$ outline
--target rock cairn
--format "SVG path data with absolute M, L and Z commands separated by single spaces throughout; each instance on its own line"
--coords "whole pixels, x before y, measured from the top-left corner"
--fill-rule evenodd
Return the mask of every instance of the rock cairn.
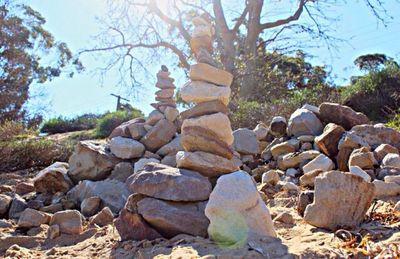
M 181 118 L 183 121 L 181 131 L 182 138 L 181 143 L 185 151 L 181 151 L 177 153 L 177 167 L 195 170 L 207 177 L 215 177 L 238 170 L 239 168 L 233 161 L 233 151 L 230 147 L 233 143 L 234 138 L 232 132 L 230 121 L 227 115 L 228 111 L 227 105 L 229 101 L 230 93 L 230 88 L 233 78 L 232 74 L 216 67 L 217 66 L 211 55 L 212 49 L 212 40 L 213 28 L 206 20 L 200 17 L 193 18 L 194 29 L 192 34 L 191 47 L 195 55 L 198 62 L 190 67 L 189 76 L 191 80 L 181 88 L 181 96 L 184 101 L 191 103 L 196 103 L 194 107 L 181 113 Z
M 173 83 L 174 79 L 170 77 L 170 73 L 165 65 L 161 65 L 161 69 L 157 74 L 157 80 L 156 87 L 160 89 L 155 93 L 156 95 L 155 99 L 158 103 L 152 103 L 151 106 L 165 115 L 174 115 L 169 120 L 173 121 L 178 117 L 178 111 L 174 108 L 176 108 L 176 104 L 173 98 L 174 94 L 175 86 Z M 172 112 L 172 114 L 168 113 Z

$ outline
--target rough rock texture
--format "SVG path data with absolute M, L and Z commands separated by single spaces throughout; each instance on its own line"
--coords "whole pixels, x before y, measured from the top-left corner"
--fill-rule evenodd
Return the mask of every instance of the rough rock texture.
M 199 117 L 185 120 L 182 125 L 182 131 L 187 127 L 197 126 L 208 129 L 217 135 L 220 140 L 224 141 L 227 145 L 231 145 L 233 143 L 234 139 L 229 118 L 223 113 L 214 113 L 216 114 L 206 115 Z
M 200 201 L 207 200 L 212 189 L 211 184 L 207 178 L 196 172 L 188 170 L 175 168 L 163 165 L 161 164 L 151 163 L 144 166 L 143 170 L 138 173 L 133 175 L 127 180 L 127 184 L 132 193 L 138 193 L 165 200 L 176 201 Z
M 92 216 L 98 212 L 100 208 L 101 203 L 101 199 L 100 198 L 96 196 L 92 196 L 83 200 L 80 206 L 81 208 L 81 212 L 84 216 L 88 217 Z
M 363 169 L 372 169 L 377 162 L 376 161 L 373 152 L 369 152 L 368 149 L 364 148 L 359 148 L 361 149 L 357 149 L 352 152 L 349 158 L 349 166 L 358 166 Z
M 320 135 L 323 129 L 323 125 L 322 124 L 316 115 L 312 112 L 308 110 L 304 109 L 298 109 L 290 116 L 287 129 L 288 135 L 293 135 L 297 137 L 303 135 L 313 135 L 315 136 Z
M 148 240 L 153 240 L 162 236 L 159 233 L 151 227 L 144 220 L 139 214 L 130 212 L 126 208 L 122 209 L 118 218 L 114 220 L 114 224 L 121 238 L 121 241 L 131 240 L 135 240 L 140 241 L 147 239 Z
M 280 178 L 280 177 L 276 170 L 270 170 L 264 173 L 263 172 L 262 179 L 262 183 L 267 183 L 272 185 L 276 185 L 279 182 Z
M 373 183 L 375 186 L 375 197 L 377 198 L 381 198 L 391 196 L 395 196 L 400 195 L 400 185 L 396 183 L 390 182 L 386 182 L 379 180 L 374 180 Z
M 400 132 L 392 128 L 386 126 L 382 124 L 378 124 L 374 125 L 359 125 L 352 128 L 351 131 L 356 134 L 363 138 L 372 148 L 375 148 L 381 144 L 389 144 L 399 149 L 400 149 Z
M 310 172 L 314 170 L 330 171 L 330 170 L 334 169 L 335 165 L 331 159 L 323 154 L 321 154 L 315 158 L 305 165 L 303 167 L 303 172 L 306 173 Z
M 234 140 L 233 146 L 236 151 L 242 154 L 247 154 L 254 155 L 258 153 L 258 142 L 256 134 L 251 130 L 246 128 L 242 128 L 238 129 L 233 132 Z
M 140 141 L 145 145 L 147 149 L 153 152 L 157 151 L 160 148 L 170 142 L 175 135 L 176 133 L 176 127 L 174 123 L 165 119 L 160 119 L 162 120 L 158 121 L 156 125 L 150 129 L 147 133 Z
M 34 185 L 36 192 L 43 193 L 49 193 L 54 194 L 58 192 L 67 192 L 73 185 L 72 180 L 67 176 L 68 168 L 68 164 L 64 163 L 57 162 L 39 172 L 37 176 L 33 180 Z
M 206 202 L 190 203 L 183 203 L 163 201 L 152 198 L 144 198 L 137 203 L 137 207 L 139 214 L 143 216 L 144 219 L 160 233 L 165 237 L 170 238 L 182 233 L 184 233 L 192 235 L 205 237 L 207 234 L 207 229 L 209 222 L 204 213 Z
M 81 233 L 83 231 L 82 220 L 82 215 L 76 210 L 64 210 L 66 211 L 61 211 L 54 214 L 51 218 L 49 225 L 58 225 L 61 233 L 76 235 Z
M 354 149 L 346 147 L 348 148 L 341 148 L 338 153 L 337 156 L 336 160 L 337 162 L 337 169 L 341 171 L 346 172 L 349 170 L 348 163 L 350 156 Z
M 359 112 L 355 112 L 354 110 L 347 106 L 342 105 L 335 103 L 322 103 L 319 107 L 320 116 L 325 123 L 334 123 L 339 125 L 348 130 L 357 125 L 366 124 L 370 123 L 368 117 L 364 114 Z
M 214 113 L 218 113 L 220 112 L 227 115 L 229 114 L 229 109 L 221 101 L 217 100 L 212 100 L 214 101 L 209 101 L 200 103 L 189 109 L 185 111 L 181 112 L 180 116 L 182 120 L 198 117 L 205 115 L 209 115 Z
M 140 158 L 134 165 L 134 173 L 136 173 L 144 168 L 147 164 L 152 163 L 159 163 L 161 162 L 157 159 L 153 158 Z
M 91 218 L 90 219 L 90 224 L 95 224 L 101 227 L 103 227 L 109 224 L 113 223 L 113 221 L 114 217 L 112 212 L 108 207 L 104 207 L 103 209 Z
M 209 236 L 217 242 L 227 245 L 244 244 L 252 235 L 271 236 L 276 236 L 269 211 L 261 198 L 251 177 L 245 171 L 238 171 L 230 174 L 221 176 L 217 181 L 215 188 L 211 194 L 205 211 L 206 215 L 210 221 L 210 225 L 208 229 Z
M 344 227 L 354 227 L 360 224 L 364 218 L 366 212 L 370 206 L 373 200 L 375 192 L 375 188 L 373 184 L 365 181 L 361 177 L 350 174 L 337 171 L 330 171 L 318 176 L 315 180 L 315 187 L 314 202 L 306 207 L 304 215 L 304 220 L 308 223 L 314 226 L 334 230 Z
M 233 152 L 229 146 L 223 141 L 212 131 L 206 128 L 201 127 L 197 126 L 188 126 L 182 129 L 182 136 L 181 143 L 184 149 L 185 150 L 191 152 L 198 151 L 202 151 L 215 154 L 229 159 L 233 158 Z
M 256 134 L 257 140 L 261 141 L 266 138 L 269 132 L 269 130 L 267 126 L 265 124 L 261 123 L 259 124 L 257 124 L 257 125 L 253 130 L 254 133 Z
M 27 208 L 22 212 L 20 217 L 18 221 L 18 227 L 25 227 L 27 228 L 38 227 L 42 224 L 48 224 L 51 218 L 51 216 L 47 214 L 33 209 Z
M 214 67 L 204 63 L 196 63 L 198 64 L 191 65 L 189 73 L 189 78 L 194 81 L 203 81 L 212 83 L 218 85 L 226 86 L 230 86 L 233 80 L 233 76 L 232 74 L 228 72 Z
M 382 161 L 382 166 L 385 167 L 399 168 L 400 170 L 400 158 L 399 154 L 396 154 L 390 153 L 386 155 Z
M 116 165 L 108 178 L 108 179 L 113 180 L 117 180 L 121 182 L 125 182 L 128 177 L 134 173 L 134 169 L 131 163 L 127 162 L 121 162 Z
M 318 169 L 316 169 L 305 173 L 299 178 L 300 184 L 301 186 L 305 186 L 314 187 L 314 182 L 316 177 L 323 173 L 325 171 Z
M 7 213 L 9 208 L 12 201 L 12 198 L 9 196 L 4 194 L 0 194 L 0 216 L 5 214 Z
M 271 133 L 275 136 L 281 136 L 286 135 L 287 131 L 287 123 L 285 118 L 280 116 L 277 116 L 273 117 L 269 126 L 269 129 Z
M 133 119 L 123 123 L 117 127 L 113 130 L 109 137 L 109 139 L 113 139 L 111 138 L 119 136 L 124 137 L 131 137 L 135 139 L 135 134 L 133 135 L 129 134 L 131 133 L 129 129 L 132 125 L 142 124 L 146 121 L 142 118 L 137 118 Z
M 225 86 L 223 87 L 201 81 L 190 81 L 184 85 L 181 89 L 180 94 L 182 99 L 186 102 L 190 102 L 199 103 L 217 100 L 221 101 L 224 105 L 228 105 L 231 92 L 230 87 Z
M 178 168 L 185 168 L 197 171 L 203 175 L 207 177 L 213 177 L 217 176 L 234 171 L 238 170 L 239 168 L 234 162 L 223 157 L 201 151 L 191 152 L 179 151 L 176 156 L 177 164 Z
M 285 170 L 289 168 L 294 168 L 299 167 L 300 164 L 306 162 L 307 160 L 311 160 L 315 158 L 320 155 L 320 152 L 313 150 L 303 152 L 299 153 L 290 153 L 283 156 L 278 159 L 278 168 L 282 170 Z
M 133 139 L 121 137 L 116 137 L 111 139 L 110 144 L 110 149 L 113 154 L 117 157 L 123 159 L 130 159 L 137 158 L 142 156 L 145 150 L 145 148 L 143 144 Z
M 98 142 L 90 141 L 81 141 L 76 145 L 75 150 L 69 160 L 69 167 L 68 176 L 76 183 L 82 180 L 100 180 L 104 179 L 109 176 L 110 173 L 116 164 L 121 161 L 113 155 L 106 149 L 106 145 Z
M 287 142 L 284 142 L 273 146 L 271 149 L 271 153 L 274 159 L 277 160 L 279 156 L 289 153 L 295 152 L 296 150 L 296 148 L 294 146 Z
M 10 219 L 18 219 L 23 211 L 27 208 L 27 204 L 25 200 L 20 196 L 16 194 L 15 194 L 11 202 L 8 213 Z
M 366 181 L 369 182 L 371 182 L 371 177 L 367 174 L 369 173 L 367 173 L 358 166 L 350 166 L 350 173 L 355 174 L 353 175 L 357 175 L 361 177 Z
M 147 124 L 153 126 L 160 120 L 164 118 L 164 114 L 157 110 L 153 110 L 152 113 L 151 111 L 145 122 Z M 171 89 L 172 91 L 173 93 L 173 89 Z M 167 92 L 169 90 L 168 88 Z
M 395 154 L 399 154 L 399 150 L 395 147 L 388 144 L 381 144 L 374 150 L 374 154 L 377 161 L 380 163 L 387 154 L 391 153 Z
M 129 195 L 129 191 L 125 183 L 115 180 L 111 180 L 97 181 L 95 182 L 86 180 L 81 182 L 76 186 L 68 192 L 68 197 L 74 201 L 81 203 L 84 199 L 95 196 L 99 197 L 104 205 L 110 208 L 114 213 L 118 213 L 124 206 L 125 202 Z
M 147 132 L 144 126 L 145 124 L 143 120 L 143 123 L 139 123 L 129 124 L 127 127 L 129 131 L 130 135 L 132 139 L 138 140 L 145 136 Z
M 177 135 L 172 141 L 165 145 L 160 148 L 156 153 L 161 156 L 174 155 L 179 151 L 182 151 L 183 149 L 182 145 L 181 144 L 181 135 Z
M 343 127 L 340 126 L 333 123 L 330 123 L 325 126 L 323 133 L 319 136 L 315 138 L 315 142 L 323 153 L 324 153 L 328 156 L 331 157 L 335 156 L 338 152 L 338 143 L 342 136 L 345 131 Z

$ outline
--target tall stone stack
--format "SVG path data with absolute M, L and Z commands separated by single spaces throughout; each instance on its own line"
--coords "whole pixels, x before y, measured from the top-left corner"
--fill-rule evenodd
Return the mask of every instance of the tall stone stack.
M 154 107 L 154 108 L 162 113 L 164 113 L 164 115 L 167 110 L 176 110 L 175 114 L 176 114 L 175 118 L 176 118 L 178 114 L 177 110 L 174 108 L 176 108 L 176 104 L 174 98 L 173 100 L 174 91 L 176 87 L 173 83 L 174 79 L 170 77 L 170 73 L 165 65 L 161 65 L 161 69 L 157 74 L 157 80 L 156 87 L 160 89 L 154 94 L 156 94 L 156 98 L 154 99 L 158 102 L 150 104 Z
M 217 66 L 211 55 L 212 51 L 212 39 L 213 29 L 209 22 L 201 17 L 197 17 L 193 19 L 194 30 L 192 34 L 191 47 L 196 57 L 198 63 L 191 66 L 189 73 L 190 81 L 183 86 L 180 93 L 183 101 L 195 103 L 194 107 L 181 113 L 181 120 L 183 120 L 181 131 L 181 143 L 185 151 L 178 152 L 176 158 L 178 167 L 195 170 L 208 177 L 215 177 L 238 170 L 238 166 L 232 160 L 234 154 L 231 148 L 234 139 L 229 118 L 227 105 L 229 101 L 231 91 L 230 86 L 234 77 L 228 72 L 217 68 Z

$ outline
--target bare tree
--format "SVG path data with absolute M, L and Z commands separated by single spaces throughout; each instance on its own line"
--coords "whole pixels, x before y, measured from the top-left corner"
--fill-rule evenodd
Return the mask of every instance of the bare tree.
M 190 51 L 190 44 L 191 18 L 200 15 L 206 15 L 215 27 L 216 51 L 215 56 L 223 68 L 231 72 L 235 77 L 233 92 L 245 99 L 249 99 L 253 95 L 257 85 L 255 73 L 257 73 L 256 60 L 260 52 L 266 49 L 288 51 L 306 47 L 324 46 L 331 50 L 340 39 L 333 37 L 332 25 L 340 19 L 331 15 L 333 8 L 341 4 L 346 5 L 346 0 L 293 0 L 289 1 L 269 0 L 224 1 L 218 0 L 109 0 L 109 16 L 102 21 L 106 26 L 107 33 L 101 35 L 100 45 L 81 52 L 106 51 L 110 54 L 110 63 L 103 68 L 103 73 L 112 67 L 118 66 L 122 75 L 128 74 L 131 81 L 137 83 L 137 69 L 146 70 L 148 60 L 154 62 L 172 53 L 177 59 L 179 65 L 187 71 L 193 58 Z M 385 0 L 363 0 L 375 17 L 385 25 L 387 20 L 391 18 L 385 8 Z

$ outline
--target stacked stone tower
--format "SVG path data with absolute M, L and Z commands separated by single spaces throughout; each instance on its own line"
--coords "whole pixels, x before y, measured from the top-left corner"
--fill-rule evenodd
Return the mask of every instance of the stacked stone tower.
M 195 103 L 194 107 L 181 113 L 181 119 L 183 120 L 181 134 L 182 134 L 181 143 L 185 151 L 178 152 L 176 158 L 178 167 L 195 170 L 208 177 L 215 177 L 238 170 L 238 166 L 233 161 L 233 152 L 231 148 L 234 139 L 232 133 L 231 125 L 228 116 L 228 106 L 231 91 L 230 86 L 234 77 L 229 72 L 219 69 L 212 57 L 212 39 L 213 29 L 209 22 L 201 17 L 197 17 L 193 19 L 194 30 L 192 34 L 191 45 L 192 50 L 196 56 L 197 64 L 191 66 L 189 73 L 190 81 L 183 86 L 181 90 L 181 96 L 184 101 Z
M 176 108 L 176 104 L 173 98 L 175 88 L 176 88 L 174 84 L 173 85 L 174 79 L 170 77 L 170 73 L 165 65 L 161 65 L 161 69 L 157 74 L 157 80 L 156 87 L 160 89 L 160 90 L 156 92 L 156 96 L 155 100 L 158 102 L 150 104 L 156 109 L 163 113 L 165 112 L 165 111 L 168 107 L 175 108 Z

